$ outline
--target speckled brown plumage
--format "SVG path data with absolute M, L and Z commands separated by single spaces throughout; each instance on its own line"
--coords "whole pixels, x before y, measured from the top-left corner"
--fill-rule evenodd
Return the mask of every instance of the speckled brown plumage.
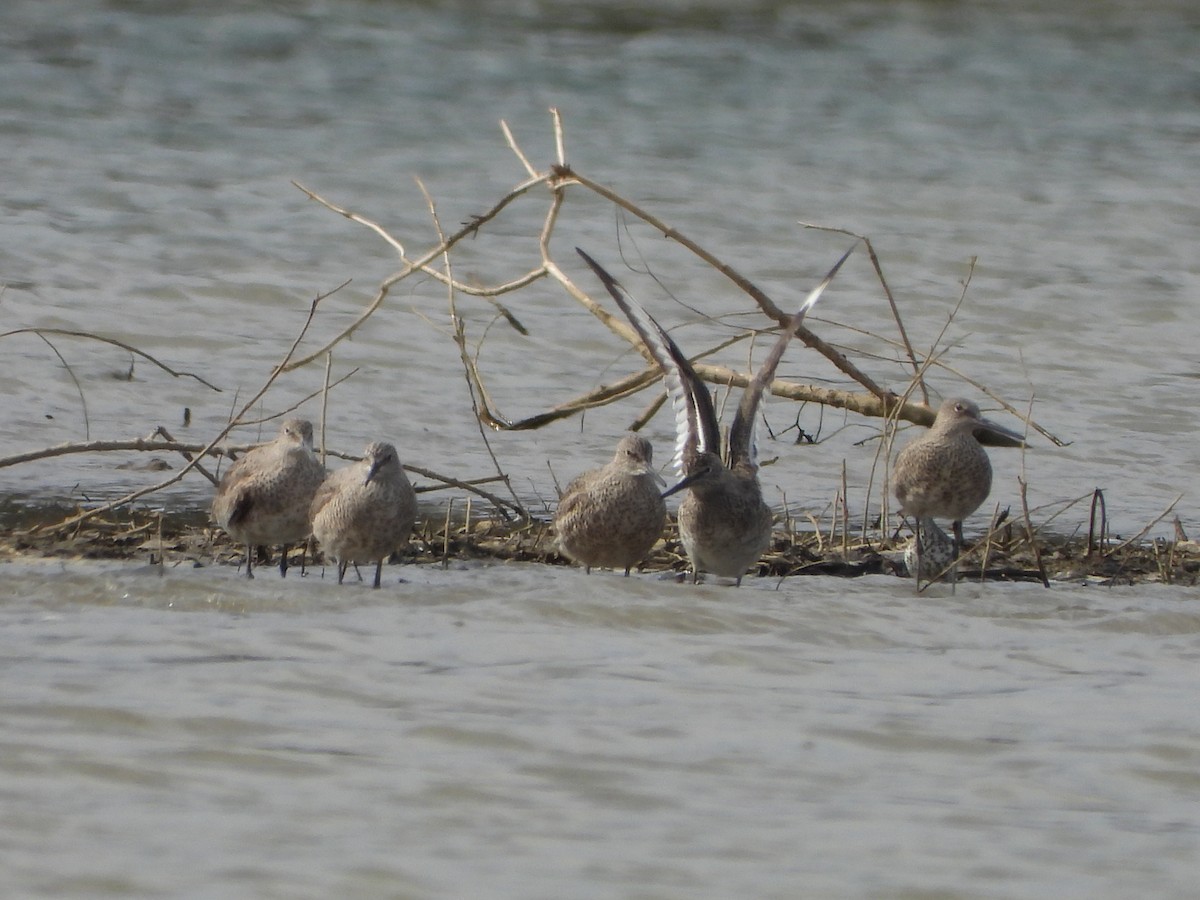
M 272 442 L 253 448 L 234 463 L 221 480 L 212 507 L 213 520 L 233 538 L 247 547 L 246 576 L 253 579 L 252 565 L 253 547 L 260 545 L 282 545 L 281 574 L 286 576 L 288 548 L 291 544 L 306 540 L 309 534 L 309 508 L 313 495 L 324 479 L 325 472 L 313 450 L 313 429 L 309 420 L 289 419 L 282 424 L 277 438 Z
M 918 563 L 913 570 L 923 577 L 928 569 L 921 556 L 926 535 L 933 536 L 934 518 L 949 519 L 953 525 L 955 541 L 953 552 L 956 557 L 962 545 L 962 521 L 974 512 L 987 497 L 991 489 L 992 471 L 989 459 L 976 437 L 977 430 L 990 431 L 1020 442 L 1020 436 L 982 417 L 976 403 L 962 398 L 950 398 L 941 405 L 933 425 L 925 434 L 908 444 L 897 456 L 892 476 L 894 492 L 903 513 L 916 521 L 916 555 Z
M 746 571 L 760 558 L 770 544 L 774 519 L 773 512 L 763 499 L 755 468 L 717 465 L 710 461 L 697 463 L 691 471 L 705 465 L 709 467 L 706 475 L 691 482 L 678 511 L 680 539 L 691 562 L 694 581 L 699 572 L 708 572 L 719 577 L 735 578 L 739 584 Z
M 920 529 L 920 539 L 915 535 L 905 548 L 903 556 L 904 563 L 910 576 L 926 581 L 931 581 L 947 572 L 952 580 L 956 577 L 956 569 L 949 569 L 957 557 L 953 540 L 936 523 L 933 519 L 929 518 L 915 523 L 914 527 Z
M 603 467 L 586 472 L 571 481 L 563 493 L 554 520 L 560 552 L 589 570 L 594 566 L 622 569 L 627 577 L 633 566 L 642 561 L 661 535 L 665 521 L 665 504 L 661 495 L 662 480 L 652 467 L 652 445 L 646 438 L 633 434 L 626 434 L 619 443 L 612 461 Z
M 317 491 L 311 503 L 312 532 L 326 556 L 336 560 L 339 585 L 343 581 L 348 564 L 376 563 L 373 587 L 380 588 L 383 561 L 408 542 L 416 517 L 416 495 L 402 468 L 395 447 L 390 443 L 374 442 L 365 447 L 363 460 L 334 472 Z
M 961 522 L 981 505 L 991 490 L 992 470 L 988 456 L 973 434 L 981 419 L 978 406 L 969 400 L 954 398 L 943 402 L 933 426 L 924 434 L 907 445 L 897 457 L 893 473 L 894 491 L 904 513 L 916 519 L 938 517 Z

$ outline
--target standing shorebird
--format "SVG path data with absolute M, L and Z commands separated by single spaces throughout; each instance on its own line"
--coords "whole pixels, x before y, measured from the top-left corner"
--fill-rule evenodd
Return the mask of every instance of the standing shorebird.
M 951 519 L 954 536 L 951 560 L 957 558 L 963 546 L 962 521 L 981 505 L 991 491 L 992 471 L 988 456 L 976 437 L 978 432 L 987 432 L 1001 439 L 1002 443 L 1023 446 L 1022 436 L 982 417 L 977 405 L 968 399 L 950 398 L 941 405 L 933 425 L 927 432 L 907 445 L 897 456 L 892 475 L 894 493 L 904 514 L 915 520 L 915 568 L 911 568 L 918 583 L 931 567 L 921 559 L 926 545 L 941 558 L 945 552 L 946 536 L 934 522 L 935 518 Z
M 676 415 L 677 442 L 674 466 L 683 478 L 663 496 L 688 488 L 688 493 L 678 510 L 679 536 L 691 563 L 693 584 L 703 570 L 719 577 L 735 578 L 738 586 L 749 567 L 759 558 L 770 542 L 774 515 L 763 498 L 757 476 L 758 465 L 754 432 L 758 405 L 794 333 L 854 248 L 849 249 L 812 291 L 780 335 L 750 383 L 746 386 L 730 430 L 725 461 L 722 457 L 720 432 L 711 395 L 675 342 L 637 301 L 626 294 L 618 282 L 582 250 L 576 250 L 594 271 L 646 344 L 662 371 Z
M 627 578 L 632 567 L 643 559 L 661 535 L 665 520 L 665 505 L 661 491 L 664 481 L 652 467 L 652 445 L 646 438 L 628 433 L 620 441 L 612 461 L 603 467 L 586 472 L 571 481 L 561 497 L 554 521 L 561 553 L 591 570 L 592 566 L 623 568 Z
M 252 564 L 254 548 L 259 545 L 283 544 L 280 566 L 281 575 L 286 576 L 290 544 L 307 540 L 309 533 L 308 508 L 314 494 L 324 478 L 326 472 L 313 451 L 313 428 L 310 421 L 299 419 L 288 419 L 282 423 L 278 436 L 274 441 L 251 449 L 231 466 L 220 482 L 212 507 L 212 516 L 218 525 L 237 541 L 246 545 L 246 576 L 253 579 Z
M 337 561 L 338 585 L 342 584 L 348 565 L 375 562 L 376 566 L 373 588 L 380 588 L 383 562 L 396 550 L 408 542 L 416 517 L 416 495 L 402 468 L 395 448 L 391 443 L 374 442 L 367 445 L 362 461 L 335 471 L 320 487 L 312 499 L 310 511 L 313 534 L 326 555 Z

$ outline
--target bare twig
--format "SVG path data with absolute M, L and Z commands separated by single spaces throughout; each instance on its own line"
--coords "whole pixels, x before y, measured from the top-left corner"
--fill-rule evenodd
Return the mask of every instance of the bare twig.
M 1097 487 L 1092 494 L 1092 501 L 1090 509 L 1086 556 L 1090 557 L 1095 553 L 1102 553 L 1107 540 L 1107 516 L 1103 491 Z
M 1170 514 L 1185 494 L 1180 494 L 1157 516 L 1145 525 L 1142 530 L 1120 544 L 1103 554 L 1106 557 L 1111 557 L 1127 548 L 1140 542 L 1151 529 Z
M 193 451 L 185 450 L 179 450 L 180 453 L 187 462 L 194 462 L 194 466 L 197 471 L 214 485 L 219 484 L 219 478 L 214 474 L 209 472 L 207 468 L 200 463 L 200 461 L 195 459 Z M 154 436 L 160 437 L 165 440 L 174 443 L 175 439 L 171 433 L 163 426 L 160 425 L 155 429 Z
M 40 331 L 34 333 L 47 345 L 60 361 L 71 379 L 80 398 L 83 416 L 85 438 L 90 439 L 90 423 L 86 397 L 82 387 L 72 368 L 55 345 Z
M 168 366 L 149 354 L 123 341 L 88 332 L 74 330 L 53 328 L 22 328 L 0 333 L 0 339 L 21 334 L 35 334 L 43 338 L 47 334 L 86 339 L 108 344 L 118 347 L 134 355 L 142 358 L 174 377 L 187 377 L 195 380 L 214 391 L 221 393 L 221 389 L 212 384 L 200 376 L 190 372 L 178 371 Z
M 1018 483 L 1020 487 L 1020 494 L 1023 520 L 1027 536 L 1043 586 L 1049 589 L 1050 583 L 1042 557 L 1040 548 L 1035 538 L 1027 497 L 1027 481 L 1023 478 L 1018 478 Z
M 898 306 L 892 291 L 883 273 L 881 264 L 870 238 L 847 229 L 800 222 L 801 227 L 842 234 L 857 238 L 865 244 L 871 262 L 886 297 L 898 330 L 901 342 L 915 374 L 920 375 L 920 366 L 899 312 Z M 923 401 L 926 406 L 930 405 L 929 395 L 922 379 L 919 378 Z
M 501 514 L 507 518 L 509 509 L 515 510 L 522 518 L 529 518 L 498 461 L 482 426 L 483 422 L 476 398 L 476 387 L 478 376 L 475 361 L 467 356 L 465 329 L 462 318 L 458 314 L 456 304 L 451 260 L 448 247 L 442 256 L 447 278 L 447 287 L 450 316 L 455 332 L 456 341 L 465 370 L 472 406 L 476 414 L 476 422 L 486 450 L 498 474 L 512 495 L 514 503 L 502 503 L 493 501 Z M 419 182 L 422 192 L 425 196 L 432 221 L 442 244 L 446 243 L 436 205 L 432 197 Z
M 328 294 L 314 298 L 303 326 L 280 364 L 276 366 L 263 385 L 221 431 L 218 435 L 198 452 L 196 458 L 190 461 L 172 476 L 152 486 L 133 491 L 114 500 L 83 511 L 56 524 L 55 529 L 64 529 L 81 523 L 91 518 L 132 502 L 142 497 L 164 489 L 182 480 L 198 463 L 199 459 L 210 454 L 217 445 L 235 426 L 242 424 L 241 417 L 264 396 L 280 375 L 311 325 L 319 304 Z
M 203 452 L 211 456 L 235 456 L 246 451 L 255 445 L 231 445 L 223 447 L 207 448 L 206 444 L 179 442 L 169 438 L 152 437 L 129 440 L 102 440 L 66 443 L 0 458 L 0 468 L 56 457 L 78 454 L 119 451 L 164 452 L 198 454 Z
M 494 218 L 510 204 L 539 184 L 549 181 L 552 176 L 548 174 L 530 179 L 513 189 L 485 213 L 476 216 L 466 225 L 416 260 L 410 261 L 403 255 L 403 247 L 377 223 L 335 205 L 297 182 L 292 183 L 310 198 L 352 221 L 362 224 L 383 235 L 385 240 L 398 251 L 404 264 L 402 268 L 382 282 L 371 302 L 350 325 L 319 349 L 305 356 L 288 362 L 285 371 L 290 371 L 307 365 L 350 336 L 381 307 L 390 290 L 394 285 L 418 271 L 438 276 L 427 268 L 432 261 L 442 256 L 464 238 L 476 233 L 482 225 Z
M 751 297 L 765 314 L 781 326 L 786 325 L 792 317 L 781 310 L 767 294 L 730 266 L 680 232 L 606 187 L 566 167 L 557 167 L 556 172 L 563 181 L 573 181 L 601 196 L 660 231 L 664 237 L 675 241 L 705 261 Z M 841 371 L 872 393 L 886 405 L 894 396 L 861 371 L 842 354 L 801 324 L 795 334 L 806 345 L 821 353 Z

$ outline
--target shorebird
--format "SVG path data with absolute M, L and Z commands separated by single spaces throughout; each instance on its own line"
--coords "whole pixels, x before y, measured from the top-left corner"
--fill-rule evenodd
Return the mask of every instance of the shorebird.
M 950 398 L 940 406 L 933 426 L 927 432 L 907 445 L 897 456 L 892 475 L 893 488 L 902 512 L 916 521 L 915 536 L 916 567 L 912 569 L 918 583 L 930 567 L 922 562 L 923 544 L 929 541 L 931 551 L 941 553 L 937 548 L 945 544 L 945 534 L 933 523 L 935 518 L 951 519 L 954 536 L 952 560 L 957 558 L 963 545 L 962 521 L 981 505 L 990 492 L 992 473 L 989 458 L 975 435 L 985 431 L 1019 447 L 1025 442 L 1022 436 L 983 417 L 976 403 L 962 398 Z
M 314 494 L 324 478 L 326 472 L 313 451 L 313 428 L 311 422 L 301 419 L 289 419 L 283 422 L 276 440 L 250 450 L 233 464 L 221 480 L 212 507 L 212 516 L 216 523 L 238 542 L 246 545 L 246 576 L 253 579 L 252 565 L 254 548 L 259 545 L 284 545 L 280 565 L 281 576 L 286 576 L 290 544 L 307 540 L 309 532 L 308 508 Z
M 375 562 L 376 568 L 373 588 L 380 588 L 383 561 L 408 541 L 416 518 L 416 495 L 402 468 L 395 448 L 391 443 L 374 442 L 366 445 L 362 461 L 333 472 L 317 490 L 310 507 L 312 532 L 326 555 L 337 561 L 338 585 L 342 584 L 348 565 Z
M 619 442 L 613 460 L 604 466 L 584 473 L 569 483 L 560 500 L 554 522 L 561 552 L 590 571 L 592 566 L 623 568 L 627 578 L 632 567 L 643 559 L 661 535 L 666 512 L 661 492 L 665 482 L 652 467 L 652 445 L 646 438 L 628 433 Z
M 682 479 L 662 496 L 689 489 L 678 511 L 679 536 L 691 563 L 693 584 L 704 571 L 718 577 L 735 578 L 738 586 L 749 567 L 759 558 L 770 542 L 774 514 L 763 499 L 757 476 L 757 452 L 754 434 L 756 415 L 763 391 L 769 384 L 791 338 L 851 252 L 853 246 L 837 262 L 789 321 L 743 394 L 731 426 L 724 461 L 718 422 L 710 393 L 676 343 L 645 309 L 608 273 L 582 250 L 576 250 L 599 278 L 634 327 L 661 368 L 676 416 L 677 443 L 674 464 Z
M 930 582 L 947 572 L 956 579 L 957 569 L 952 567 L 957 557 L 953 539 L 948 535 L 931 518 L 918 525 L 921 531 L 920 540 L 916 538 L 914 528 L 914 539 L 905 546 L 903 559 L 906 570 L 919 584 L 921 580 Z

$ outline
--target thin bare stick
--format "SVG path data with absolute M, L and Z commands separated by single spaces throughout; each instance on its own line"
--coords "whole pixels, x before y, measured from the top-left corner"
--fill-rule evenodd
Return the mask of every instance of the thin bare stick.
M 453 288 L 460 293 L 484 298 L 492 301 L 493 305 L 500 306 L 493 298 L 501 295 L 518 291 L 543 278 L 548 274 L 544 267 L 537 267 L 513 280 L 497 285 L 476 285 L 453 280 L 444 273 L 426 265 L 421 271 L 435 280 Z
M 1090 557 L 1095 553 L 1103 553 L 1103 547 L 1107 540 L 1107 517 L 1103 491 L 1097 487 L 1093 492 L 1089 518 L 1089 528 L 1087 538 L 1087 549 L 1084 557 Z
M 425 271 L 427 266 L 434 260 L 441 257 L 462 239 L 477 232 L 482 225 L 494 218 L 512 202 L 539 184 L 549 181 L 553 176 L 548 174 L 527 180 L 513 189 L 484 214 L 474 216 L 468 224 L 414 261 L 409 261 L 402 256 L 404 266 L 381 283 L 373 299 L 354 321 L 317 350 L 303 357 L 289 362 L 287 372 L 307 365 L 350 336 L 381 307 L 391 288 L 397 283 L 418 271 Z M 313 200 L 352 221 L 362 224 L 383 235 L 390 245 L 403 251 L 399 242 L 387 235 L 385 229 L 365 217 L 341 208 L 300 184 L 293 182 L 295 186 Z
M 474 363 L 466 355 L 466 344 L 465 327 L 457 311 L 454 288 L 452 282 L 447 288 L 450 314 L 463 363 L 468 372 L 467 379 L 472 406 L 476 414 L 476 422 L 486 450 L 499 476 L 510 492 L 513 498 L 514 504 L 496 504 L 497 510 L 507 519 L 507 509 L 513 509 L 523 518 L 529 518 L 507 476 L 504 472 L 490 444 L 480 416 L 474 385 L 470 373 L 473 369 Z M 427 205 L 436 233 L 444 246 L 446 242 L 435 202 L 423 184 L 417 181 L 426 200 Z M 443 263 L 447 277 L 453 272 L 448 246 L 443 255 Z
M 209 472 L 207 468 L 196 458 L 194 467 L 198 472 L 215 486 L 219 484 L 219 478 L 214 474 Z M 164 426 L 160 425 L 155 429 L 154 436 L 158 436 L 167 441 L 175 443 L 175 438 Z M 186 461 L 194 461 L 193 453 L 182 449 L 180 453 Z
M 919 366 L 916 356 L 904 325 L 893 293 L 882 271 L 881 264 L 870 238 L 844 228 L 798 222 L 804 228 L 843 234 L 859 239 L 866 245 L 869 257 L 888 302 L 899 333 L 900 339 L 915 374 L 918 374 Z M 930 405 L 928 392 L 922 380 L 921 387 L 924 404 Z
M 960 309 L 965 299 L 968 287 L 973 273 L 977 258 L 973 256 L 969 262 L 968 273 L 957 301 L 951 310 L 925 356 L 927 360 L 937 355 L 937 349 L 942 343 L 947 331 L 955 320 Z M 921 384 L 923 389 L 923 375 L 929 364 L 926 360 L 919 365 L 913 377 L 914 382 Z M 911 392 L 911 388 L 906 393 Z
M 530 178 L 509 192 L 488 213 L 473 218 L 464 228 L 450 237 L 439 231 L 441 242 L 417 261 L 404 260 L 405 267 L 383 282 L 375 298 L 357 320 L 325 346 L 330 347 L 347 336 L 378 308 L 391 286 L 417 269 L 456 291 L 488 298 L 491 303 L 499 293 L 517 290 L 548 274 L 607 327 L 636 349 L 652 364 L 652 358 L 623 317 L 613 315 L 574 284 L 552 259 L 550 241 L 568 186 L 579 184 L 659 230 L 706 261 L 754 298 L 763 311 L 778 322 L 788 319 L 766 294 L 732 268 L 664 222 L 604 186 L 570 169 L 566 164 L 561 115 L 556 109 L 551 110 L 559 162 L 547 173 L 539 173 L 504 121 L 500 124 L 507 142 Z M 519 197 L 543 182 L 550 187 L 552 199 L 539 237 L 541 265 L 505 284 L 485 287 L 464 284 L 452 278 L 448 265 L 438 269 L 429 264 L 438 257 L 448 261 L 451 248 L 464 236 L 475 233 Z M 876 399 L 869 401 L 832 389 L 788 388 L 781 381 L 772 386 L 773 394 L 832 405 L 869 416 L 885 416 L 897 399 L 860 371 L 837 348 L 802 329 L 800 337 L 835 362 L 836 366 L 863 386 Z M 464 372 L 472 383 L 480 407 L 476 413 L 488 427 L 499 429 L 537 427 L 587 409 L 592 400 L 584 398 L 547 413 L 513 423 L 498 412 L 484 385 L 476 350 L 475 359 L 464 359 Z M 334 211 L 383 235 L 387 229 L 367 218 L 334 205 L 301 185 L 296 185 L 310 197 Z M 743 379 L 730 376 L 729 370 L 696 367 L 701 378 L 726 386 L 737 385 Z M 927 405 L 906 404 L 900 418 L 924 424 L 932 421 L 933 413 Z M 895 302 L 872 247 L 870 247 L 876 272 L 891 303 Z M 921 372 L 902 324 L 898 322 L 907 355 Z M 520 327 L 506 309 L 496 304 L 498 310 L 516 327 Z M 595 397 L 595 403 L 611 402 L 616 396 L 608 394 Z M 311 360 L 312 356 L 296 360 L 288 367 L 295 368 Z M 401 253 L 402 244 L 391 237 L 387 242 Z M 917 378 L 917 385 L 924 390 L 924 382 Z
M 817 540 L 817 552 L 822 555 L 825 550 L 824 542 L 819 519 L 812 513 L 806 513 L 806 517 L 813 526 L 815 536 Z
M 321 392 L 320 446 L 320 457 L 322 466 L 326 466 L 327 458 L 327 435 L 328 413 L 328 402 L 330 391 L 330 381 L 333 358 L 332 351 L 326 355 L 326 363 L 323 384 Z
M 452 497 L 447 505 L 445 516 L 443 540 L 443 553 L 442 568 L 447 569 L 449 565 L 450 557 L 451 527 L 452 523 L 451 514 L 454 501 Z
M 190 372 L 183 372 L 175 370 L 144 351 L 122 341 L 88 332 L 66 329 L 37 327 L 16 329 L 0 334 L 0 339 L 18 334 L 35 334 L 43 338 L 47 334 L 92 340 L 118 347 L 135 356 L 143 358 L 173 377 L 187 377 L 195 380 L 214 391 L 221 393 L 221 389 L 212 384 L 200 376 Z
M 276 421 L 286 417 L 303 405 L 321 395 L 324 391 L 324 386 L 307 394 L 285 407 L 260 417 L 248 418 L 243 414 L 238 423 L 239 427 L 243 427 Z M 333 390 L 354 376 L 360 369 L 356 367 L 329 384 L 329 389 Z
M 556 107 L 551 107 L 550 110 L 555 138 L 555 142 L 558 164 L 565 167 L 567 163 L 565 149 L 565 143 L 564 132 L 561 115 L 559 111 Z
M 1185 494 L 1181 493 L 1167 506 L 1165 510 L 1149 522 L 1135 535 L 1103 554 L 1104 558 L 1109 558 L 1128 547 L 1136 544 L 1157 524 L 1169 515 Z
M 767 316 L 782 326 L 790 322 L 791 316 L 780 309 L 768 295 L 729 265 L 678 231 L 606 187 L 564 166 L 559 166 L 554 170 L 561 179 L 573 181 L 601 196 L 660 231 L 667 238 L 675 241 L 705 261 L 750 296 Z M 821 353 L 841 371 L 886 403 L 892 395 L 854 365 L 842 354 L 801 324 L 795 335 L 806 345 Z
M 501 119 L 500 125 L 508 146 L 517 157 L 525 169 L 529 178 L 538 178 L 539 174 L 527 157 L 518 145 L 506 121 Z
M 1027 480 L 1018 477 L 1023 519 L 1027 536 L 1043 586 L 1049 589 L 1050 583 L 1042 557 L 1040 548 L 1036 541 L 1027 499 Z
M 262 398 L 284 370 L 286 364 L 310 327 L 319 304 L 328 294 L 316 296 L 311 303 L 305 322 L 281 363 L 277 365 L 258 392 L 243 406 L 241 411 L 199 452 L 196 459 L 189 462 L 172 476 L 155 485 L 133 491 L 116 499 L 68 518 L 56 524 L 53 528 L 62 529 L 77 525 L 95 516 L 127 504 L 145 496 L 161 490 L 182 480 L 197 464 L 199 459 L 209 454 L 224 437 L 236 426 L 241 423 L 241 416 Z
M 35 332 L 40 339 L 49 347 L 63 365 L 72 381 L 80 398 L 84 421 L 85 438 L 90 440 L 90 425 L 86 397 L 79 381 L 70 365 L 52 342 L 42 332 Z
M 984 580 L 994 544 L 994 538 L 995 534 L 998 529 L 998 519 L 1000 516 L 1000 507 L 998 502 L 994 508 L 993 513 L 989 521 L 989 527 L 983 540 L 983 549 L 980 555 L 980 582 Z
M 520 517 L 527 517 L 527 513 L 519 503 L 514 503 L 478 487 L 479 484 L 499 482 L 508 487 L 508 478 L 504 475 L 493 476 L 489 478 L 462 480 L 435 472 L 420 466 L 406 463 L 403 467 L 406 471 L 441 482 L 442 488 L 420 487 L 415 489 L 418 494 L 451 487 L 476 495 L 490 503 L 499 510 L 505 518 L 509 518 L 503 511 L 508 510 Z
M 846 460 L 843 458 L 841 474 L 842 548 L 843 558 L 848 558 L 849 552 L 849 533 L 850 525 L 849 520 L 848 497 L 848 481 Z
M 119 451 L 190 453 L 195 454 L 204 451 L 207 445 L 181 442 L 170 439 L 159 440 L 153 436 L 130 440 L 100 440 L 77 443 L 71 442 L 0 458 L 0 469 L 28 462 L 74 454 Z M 245 451 L 254 445 L 210 449 L 209 455 L 216 456 L 226 455 L 231 456 Z

